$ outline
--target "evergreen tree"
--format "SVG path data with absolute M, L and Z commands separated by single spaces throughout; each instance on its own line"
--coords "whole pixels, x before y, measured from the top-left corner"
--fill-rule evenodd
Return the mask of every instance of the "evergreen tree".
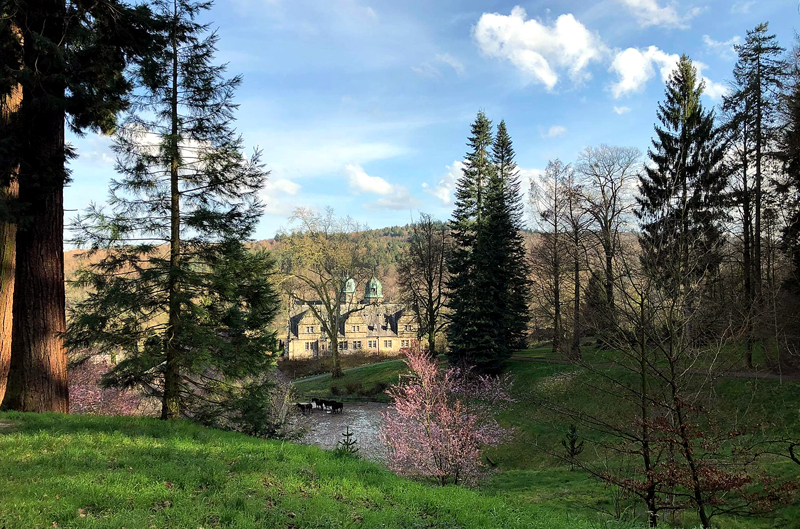
M 492 246 L 491 256 L 493 268 L 497 271 L 490 274 L 497 283 L 498 295 L 494 299 L 499 306 L 500 320 L 498 339 L 508 355 L 512 351 L 527 348 L 528 326 L 530 318 L 529 303 L 530 279 L 530 269 L 527 259 L 523 233 L 523 206 L 520 191 L 519 173 L 514 159 L 515 153 L 504 120 L 498 126 L 492 150 L 491 160 L 495 169 L 490 179 L 487 197 L 487 230 L 489 242 Z
M 473 365 L 481 372 L 497 369 L 500 356 L 499 345 L 495 339 L 495 331 L 498 320 L 492 319 L 495 308 L 487 292 L 482 291 L 492 282 L 478 247 L 486 242 L 481 236 L 481 231 L 485 225 L 485 204 L 488 187 L 495 170 L 490 158 L 490 151 L 492 147 L 492 124 L 483 112 L 479 112 L 472 126 L 463 173 L 457 184 L 455 207 L 451 221 L 451 231 L 453 247 L 448 264 L 449 278 L 447 284 L 449 293 L 448 306 L 451 310 L 448 331 L 448 357 L 452 365 Z
M 762 302 L 762 219 L 765 201 L 764 176 L 767 157 L 779 135 L 779 97 L 788 65 L 780 57 L 784 50 L 778 44 L 775 36 L 768 34 L 768 24 L 763 23 L 748 32 L 744 43 L 736 46 L 738 60 L 734 69 L 733 91 L 724 97 L 723 107 L 727 114 L 726 127 L 729 134 L 734 163 L 731 193 L 732 202 L 741 212 L 740 228 L 742 239 L 742 268 L 743 286 L 746 302 L 747 352 L 745 362 L 752 368 L 752 351 L 755 339 L 752 316 Z
M 0 396 L 4 407 L 24 411 L 68 411 L 66 352 L 63 343 L 65 296 L 63 262 L 63 188 L 69 178 L 65 162 L 76 154 L 65 145 L 64 132 L 66 126 L 78 134 L 87 129 L 109 132 L 114 128 L 116 114 L 125 108 L 131 85 L 124 73 L 130 63 L 160 43 L 151 35 L 154 25 L 148 6 L 132 6 L 126 1 L 48 0 L 20 1 L 0 0 L 0 189 L 0 251 L 5 265 L 0 272 L 0 320 Z M 4 398 L 4 374 L 9 368 L 8 389 Z
M 784 179 L 777 187 L 778 201 L 786 215 L 786 223 L 783 229 L 781 244 L 783 250 L 791 259 L 793 271 L 788 280 L 790 286 L 796 293 L 800 293 L 800 44 L 796 44 L 792 54 L 793 58 L 790 81 L 782 105 L 784 125 L 780 138 L 780 152 L 779 156 L 783 167 Z
M 668 288 L 679 288 L 699 278 L 719 263 L 720 223 L 724 216 L 721 199 L 726 183 L 726 174 L 721 165 L 724 151 L 720 145 L 721 135 L 714 125 L 713 113 L 705 111 L 700 100 L 704 86 L 689 58 L 684 55 L 669 78 L 665 92 L 665 101 L 659 103 L 657 115 L 660 123 L 648 154 L 652 163 L 639 178 L 638 216 L 642 230 L 640 241 L 643 250 L 642 261 L 648 273 Z
M 242 243 L 252 232 L 262 209 L 256 196 L 266 177 L 256 152 L 249 161 L 242 156 L 242 139 L 233 131 L 233 94 L 241 78 L 224 78 L 225 68 L 212 63 L 218 37 L 196 19 L 211 3 L 194 0 L 172 0 L 153 3 L 165 23 L 166 49 L 140 68 L 141 93 L 134 108 L 115 137 L 114 148 L 121 179 L 111 182 L 110 214 L 95 206 L 75 221 L 76 243 L 101 258 L 79 272 L 77 284 L 90 290 L 87 297 L 76 305 L 68 330 L 68 344 L 73 350 L 88 347 L 98 354 L 122 353 L 122 359 L 105 378 L 107 385 L 136 386 L 161 399 L 163 420 L 187 415 L 213 423 L 219 416 L 235 420 L 229 407 L 238 402 L 247 402 L 249 416 L 254 395 L 264 394 L 263 376 L 270 368 L 278 348 L 276 335 L 267 328 L 277 313 L 279 301 L 270 281 L 274 263 L 265 252 L 249 252 Z

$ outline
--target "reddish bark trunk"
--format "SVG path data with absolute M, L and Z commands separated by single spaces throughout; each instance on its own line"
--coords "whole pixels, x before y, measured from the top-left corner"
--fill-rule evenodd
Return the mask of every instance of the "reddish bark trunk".
M 5 222 L 0 223 L 0 403 L 2 403 L 6 392 L 7 378 L 10 366 L 11 352 L 13 301 L 15 278 L 16 244 L 17 226 L 9 212 Z M 17 200 L 19 195 L 18 166 L 14 167 L 3 167 L 3 171 L 9 173 L 1 175 L 2 181 L 0 185 L 0 198 L 6 205 L 11 204 Z M 5 128 L 9 125 L 13 115 L 19 108 L 22 96 L 21 87 L 17 86 L 0 102 L 0 113 L 1 127 Z
M 23 64 L 36 65 L 36 82 L 23 87 L 20 112 L 26 116 L 25 137 L 21 144 L 23 164 L 19 176 L 19 198 L 25 208 L 18 223 L 10 369 L 4 407 L 21 411 L 47 412 L 68 412 L 67 356 L 62 337 L 66 327 L 65 308 L 63 237 L 63 191 L 65 175 L 64 110 L 53 104 L 53 99 L 64 98 L 65 88 L 62 77 L 56 74 L 60 65 L 49 55 L 38 48 L 37 39 L 25 37 L 25 31 L 35 32 L 37 36 L 52 42 L 60 42 L 63 38 L 65 4 L 63 0 L 38 0 L 26 14 L 26 24 L 23 30 Z

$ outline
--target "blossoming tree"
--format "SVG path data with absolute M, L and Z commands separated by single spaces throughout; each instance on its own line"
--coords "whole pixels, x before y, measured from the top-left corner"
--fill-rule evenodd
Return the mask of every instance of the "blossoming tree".
M 391 386 L 388 392 L 394 401 L 384 416 L 380 439 L 387 444 L 390 468 L 398 474 L 415 477 L 433 478 L 442 485 L 463 483 L 472 484 L 487 470 L 481 460 L 482 449 L 499 445 L 510 432 L 499 425 L 493 417 L 493 410 L 498 406 L 511 401 L 509 394 L 510 380 L 508 376 L 472 376 L 471 372 L 452 368 L 440 370 L 432 359 L 419 350 L 411 350 L 405 361 L 411 373 L 398 384 Z

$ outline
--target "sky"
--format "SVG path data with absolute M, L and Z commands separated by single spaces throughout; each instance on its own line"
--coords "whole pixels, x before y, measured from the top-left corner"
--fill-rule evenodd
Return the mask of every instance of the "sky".
M 445 221 L 452 212 L 453 194 L 467 148 L 468 128 L 481 109 L 496 124 L 504 119 L 515 147 L 524 187 L 554 158 L 573 163 L 584 148 L 604 144 L 639 148 L 645 154 L 652 138 L 657 104 L 664 96 L 664 81 L 682 53 L 692 58 L 706 84 L 703 104 L 716 108 L 728 86 L 736 59 L 734 48 L 757 23 L 767 22 L 783 47 L 791 48 L 800 19 L 799 0 L 552 0 L 548 1 L 444 0 L 218 0 L 203 19 L 220 33 L 217 61 L 228 64 L 228 73 L 244 76 L 237 94 L 237 127 L 248 150 L 260 149 L 270 175 L 261 197 L 267 208 L 254 237 L 263 240 L 290 226 L 288 219 L 296 207 L 333 208 L 338 216 L 349 216 L 371 228 L 408 224 L 422 211 Z M 109 137 L 90 134 L 68 138 L 80 155 L 71 165 L 73 181 L 64 194 L 67 220 L 92 203 L 104 203 L 110 179 L 115 176 Z

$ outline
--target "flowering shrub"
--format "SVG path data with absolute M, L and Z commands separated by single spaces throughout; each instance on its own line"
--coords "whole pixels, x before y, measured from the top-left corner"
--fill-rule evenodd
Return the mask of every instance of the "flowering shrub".
M 69 370 L 70 413 L 77 414 L 118 415 L 140 415 L 145 414 L 144 400 L 138 392 L 132 389 L 104 388 L 100 384 L 102 376 L 112 368 L 111 362 L 103 358 L 93 358 Z
M 508 391 L 510 384 L 508 377 L 472 376 L 470 372 L 456 369 L 440 370 L 424 351 L 409 351 L 405 361 L 411 372 L 405 379 L 389 388 L 388 392 L 394 402 L 383 416 L 383 423 L 380 438 L 388 446 L 388 462 L 391 469 L 400 475 L 434 478 L 441 484 L 475 483 L 486 469 L 480 459 L 482 449 L 499 445 L 509 433 L 496 422 L 493 416 L 493 408 L 511 400 Z

